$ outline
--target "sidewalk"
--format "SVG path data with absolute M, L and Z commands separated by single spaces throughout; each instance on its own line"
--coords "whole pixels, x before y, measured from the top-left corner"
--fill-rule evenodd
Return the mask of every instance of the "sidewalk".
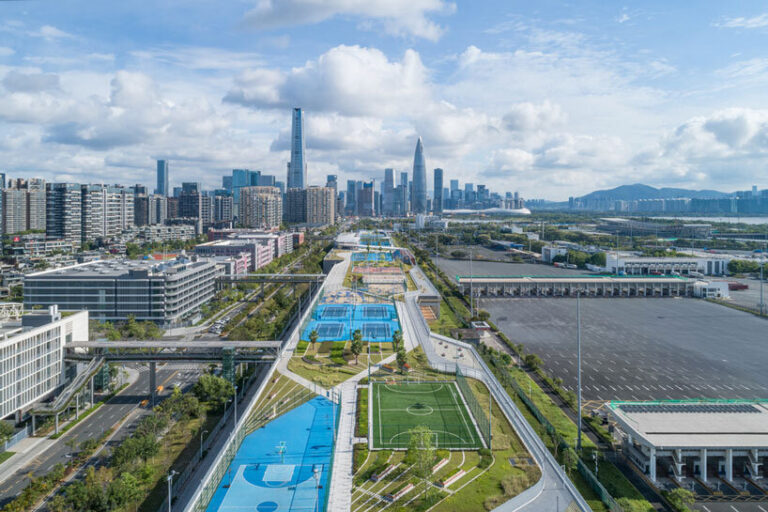
M 29 437 L 21 441 L 12 447 L 13 455 L 0 465 L 0 484 L 4 483 L 9 478 L 14 475 L 21 469 L 27 466 L 61 440 L 76 429 L 82 422 L 76 425 L 62 435 L 59 439 L 53 440 L 47 437 Z M 128 375 L 127 381 L 129 386 L 139 379 L 139 372 L 130 368 L 125 368 Z M 62 423 L 61 428 L 65 427 L 69 423 Z

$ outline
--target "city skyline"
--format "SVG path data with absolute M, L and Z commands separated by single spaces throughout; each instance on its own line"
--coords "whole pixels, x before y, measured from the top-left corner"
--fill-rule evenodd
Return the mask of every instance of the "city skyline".
M 171 187 L 200 175 L 205 188 L 212 188 L 233 168 L 261 169 L 264 173 L 283 177 L 290 155 L 290 109 L 305 107 L 309 185 L 322 185 L 325 174 L 338 174 L 340 181 L 378 177 L 384 168 L 410 169 L 412 140 L 420 135 L 429 149 L 430 167 L 498 188 L 511 180 L 524 196 L 562 200 L 594 190 L 639 181 L 653 185 L 731 191 L 745 188 L 765 166 L 768 101 L 763 95 L 767 65 L 760 51 L 766 40 L 765 7 L 754 1 L 735 6 L 703 1 L 696 10 L 654 1 L 609 7 L 594 1 L 573 5 L 552 1 L 533 8 L 490 1 L 477 6 L 440 0 L 404 5 L 395 12 L 374 4 L 328 2 L 310 11 L 303 0 L 282 3 L 189 6 L 181 16 L 170 3 L 152 4 L 153 18 L 142 15 L 150 4 L 92 5 L 74 0 L 46 6 L 24 2 L 3 2 L 0 29 L 0 121 L 2 170 L 13 176 L 36 175 L 50 182 L 113 182 L 154 184 L 155 159 L 172 161 Z M 207 27 L 189 23 L 189 19 L 207 19 Z

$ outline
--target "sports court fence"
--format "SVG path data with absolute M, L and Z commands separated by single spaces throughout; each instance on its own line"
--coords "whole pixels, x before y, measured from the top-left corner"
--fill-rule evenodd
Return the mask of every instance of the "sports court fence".
M 444 423 L 445 430 L 432 430 L 432 437 L 433 446 L 437 449 L 456 450 L 475 450 L 482 447 L 482 443 L 475 434 L 471 439 L 464 439 L 454 432 L 467 432 L 468 427 L 470 432 L 474 432 L 473 427 L 460 423 L 454 424 Z M 374 449 L 380 449 L 401 450 L 408 449 L 410 442 L 410 432 L 414 427 L 413 423 L 406 424 L 399 424 L 388 422 L 383 425 L 381 433 L 376 433 L 380 438 L 378 442 L 374 441 Z
M 245 425 L 246 436 L 247 435 L 259 429 L 274 419 L 312 399 L 317 394 L 302 386 L 297 390 L 292 392 L 277 400 L 273 403 L 261 407 L 251 413 L 248 420 Z
M 491 414 L 491 409 L 490 395 L 489 393 L 488 414 L 486 415 L 485 411 L 477 399 L 461 370 L 460 366 L 457 363 L 455 372 L 456 376 L 456 383 L 464 398 L 465 402 L 476 422 L 481 436 L 483 437 L 486 446 L 490 449 L 492 436 L 491 429 L 491 425 L 489 418 Z

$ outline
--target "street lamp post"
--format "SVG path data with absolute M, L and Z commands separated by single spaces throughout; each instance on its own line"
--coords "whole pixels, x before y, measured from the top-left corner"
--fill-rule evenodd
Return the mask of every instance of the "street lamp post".
M 173 477 L 178 473 L 174 470 L 171 470 L 167 477 L 168 493 L 168 512 L 172 512 L 172 483 Z
M 205 434 L 209 433 L 209 431 L 207 430 L 201 430 L 200 437 L 200 460 L 202 460 L 203 456 L 203 438 Z
M 238 386 L 234 385 L 234 395 L 233 399 L 234 405 L 234 425 L 236 428 L 237 422 L 237 394 Z
M 577 377 L 578 399 L 577 409 L 578 423 L 577 452 L 581 454 L 582 442 L 582 397 L 581 374 L 581 324 L 580 301 L 580 295 L 581 291 L 580 288 L 577 292 Z

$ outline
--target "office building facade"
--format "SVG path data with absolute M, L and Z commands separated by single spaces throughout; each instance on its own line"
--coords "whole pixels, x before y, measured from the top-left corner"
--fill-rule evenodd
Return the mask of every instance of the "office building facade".
M 439 168 L 434 168 L 434 197 L 432 205 L 432 209 L 434 213 L 441 213 L 443 209 L 443 169 Z
M 288 167 L 287 180 L 286 185 L 288 189 L 295 188 L 305 188 L 307 185 L 307 166 L 305 157 L 304 116 L 301 108 L 294 108 L 292 114 L 291 145 L 291 158 Z
M 419 137 L 414 155 L 413 174 L 413 197 L 411 210 L 415 213 L 427 213 L 427 190 L 426 169 L 425 160 L 423 152 L 423 145 L 421 137 Z
M 92 319 L 100 321 L 125 321 L 131 316 L 140 321 L 151 321 L 164 325 L 174 325 L 198 311 L 200 306 L 210 300 L 215 292 L 215 281 L 219 274 L 219 268 L 212 262 L 181 259 L 172 262 L 150 263 L 127 260 L 101 260 L 79 265 L 25 275 L 24 292 L 24 307 L 31 309 L 36 306 L 46 307 L 56 305 L 64 311 L 88 311 Z
M 168 196 L 170 192 L 169 181 L 169 168 L 167 160 L 157 160 L 157 167 L 156 171 L 157 185 L 155 193 L 162 196 Z

